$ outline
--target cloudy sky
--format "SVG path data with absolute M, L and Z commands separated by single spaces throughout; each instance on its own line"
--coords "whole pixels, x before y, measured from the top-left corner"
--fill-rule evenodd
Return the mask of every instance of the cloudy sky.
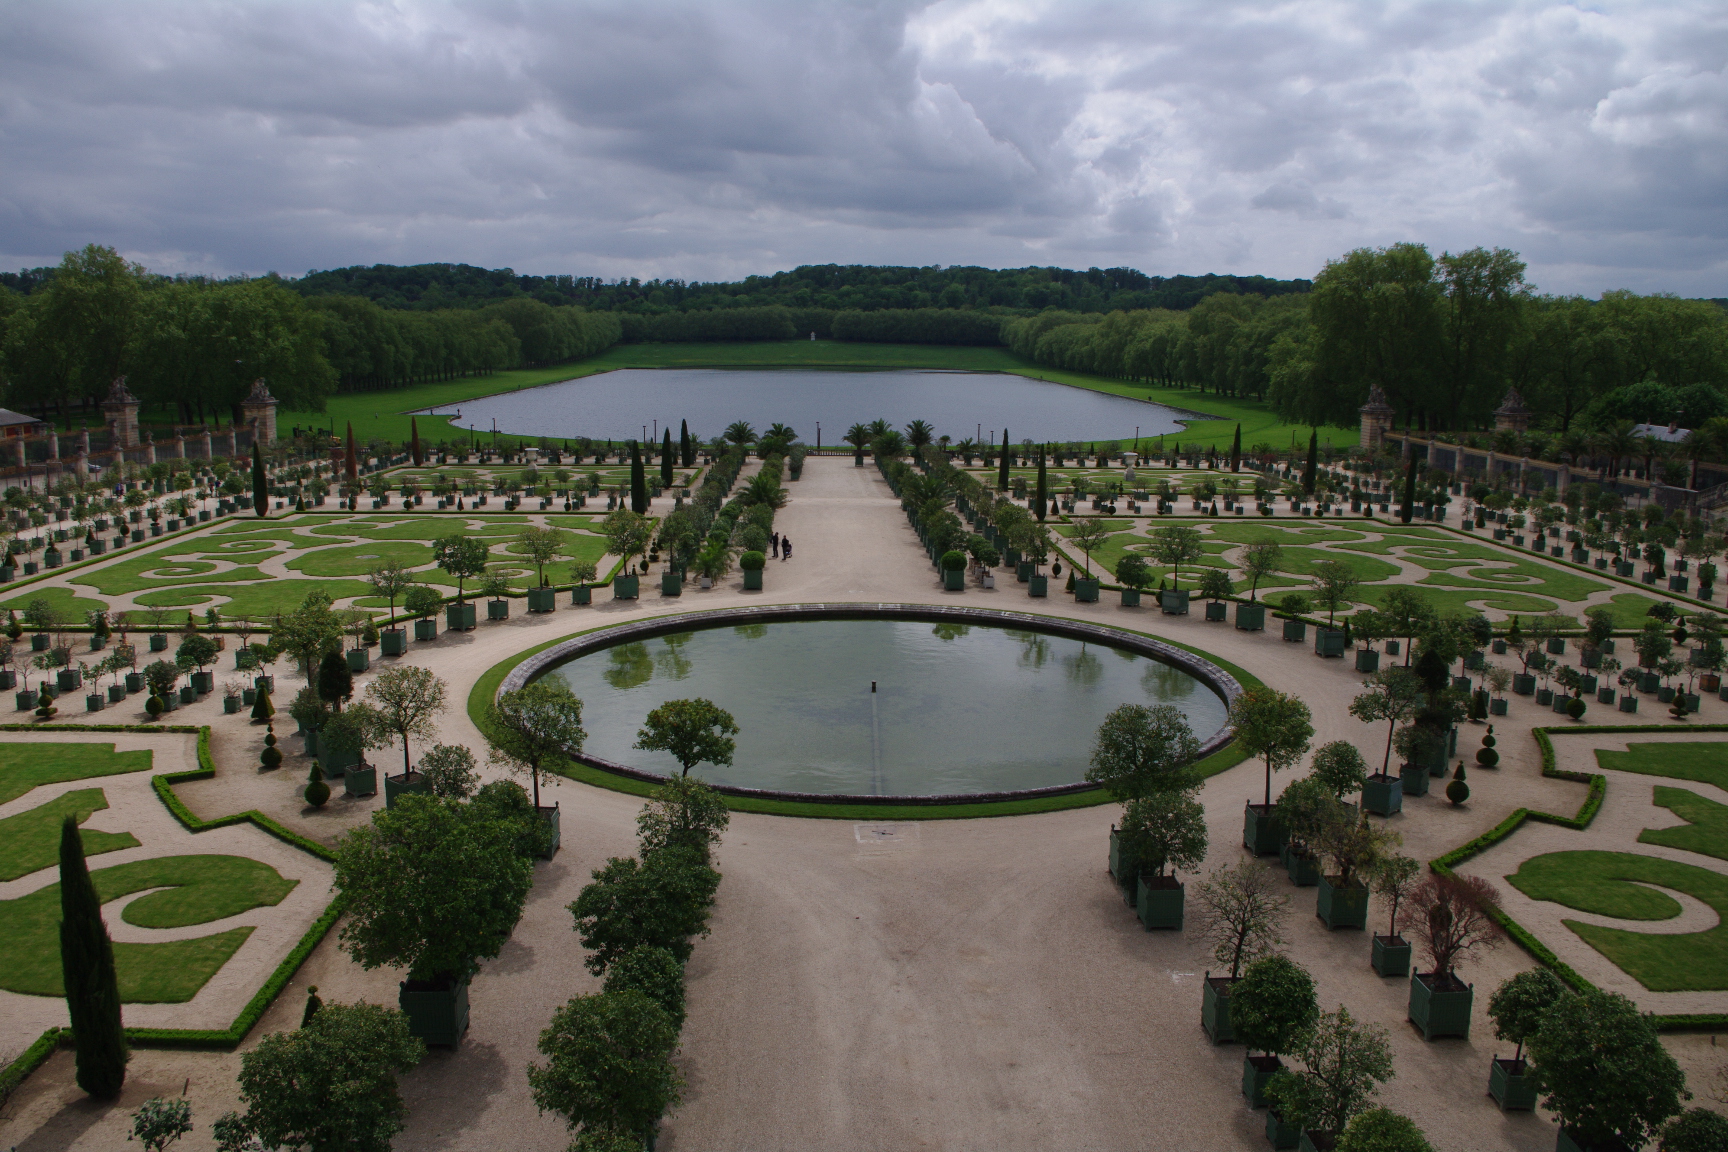
M 1415 239 L 1436 249 L 1496 245 L 1522 251 L 1541 289 L 1594 294 L 1611 287 L 1728 297 L 1728 3 L 1265 3 L 1059 0 L 590 2 L 338 3 L 321 0 L 0 0 L 0 268 L 47 263 L 88 241 L 109 244 L 158 271 L 287 273 L 352 264 L 457 261 L 534 273 L 715 279 L 818 263 L 1130 265 L 1155 274 L 1227 272 L 1307 277 L 1345 249 Z

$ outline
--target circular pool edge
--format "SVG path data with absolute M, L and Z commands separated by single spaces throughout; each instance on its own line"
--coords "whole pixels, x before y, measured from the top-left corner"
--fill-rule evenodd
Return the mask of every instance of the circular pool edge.
M 746 624 L 833 619 L 866 620 L 908 620 L 1020 628 L 1125 649 L 1183 670 L 1230 706 L 1243 688 L 1224 668 L 1190 651 L 1141 634 L 1087 622 L 997 609 L 917 604 L 800 603 L 699 610 L 604 627 L 561 641 L 524 659 L 505 675 L 493 697 L 521 688 L 557 665 L 616 645 L 679 632 Z M 1081 781 L 1032 789 L 928 795 L 869 795 L 800 792 L 710 784 L 720 794 L 745 798 L 823 804 L 873 806 L 950 806 L 1061 796 L 1095 789 L 1095 785 Z M 576 751 L 570 757 L 580 764 L 614 775 L 656 785 L 668 777 Z M 1197 760 L 1219 751 L 1235 737 L 1229 722 L 1202 741 Z

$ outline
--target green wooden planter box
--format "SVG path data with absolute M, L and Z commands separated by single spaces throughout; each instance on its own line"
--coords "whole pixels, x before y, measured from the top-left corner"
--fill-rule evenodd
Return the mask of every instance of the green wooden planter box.
M 406 981 L 399 984 L 399 1007 L 408 1018 L 410 1034 L 420 1038 L 427 1044 L 453 1047 L 459 1044 L 468 1027 L 469 1017 L 468 984 L 465 980 L 446 989 L 410 990 Z
M 130 693 L 144 691 L 145 683 L 143 674 L 136 672 L 125 673 L 124 680 L 126 690 Z
M 1287 840 L 1287 834 L 1277 818 L 1275 807 L 1247 803 L 1245 807 L 1243 846 L 1255 856 L 1278 854 Z
M 1287 642 L 1300 643 L 1306 640 L 1306 622 L 1295 619 L 1285 619 L 1282 626 L 1282 639 Z
M 538 815 L 549 827 L 551 834 L 547 849 L 540 855 L 540 859 L 551 859 L 561 846 L 561 813 L 558 804 L 550 806 L 541 806 L 537 808 Z
M 446 609 L 446 629 L 454 631 L 465 631 L 475 629 L 477 621 L 477 609 L 473 603 L 449 604 Z
M 1184 615 L 1189 613 L 1190 597 L 1190 589 L 1165 589 L 1159 593 L 1160 606 L 1163 614 Z
M 1406 764 L 1400 767 L 1400 778 L 1403 794 L 1407 796 L 1420 796 L 1428 794 L 1430 774 L 1426 766 Z
M 1302 1132 L 1297 1147 L 1297 1152 L 1332 1152 L 1336 1145 L 1336 1139 L 1332 1134 L 1319 1132 L 1315 1130 L 1307 1130 Z
M 348 667 L 352 673 L 360 673 L 368 671 L 370 663 L 370 655 L 367 649 L 361 647 L 347 650 L 345 655 Z
M 431 788 L 425 777 L 418 773 L 401 775 L 385 775 L 385 799 L 387 808 L 392 808 L 399 797 L 408 794 L 432 795 Z
M 1346 646 L 1345 633 L 1341 630 L 1317 627 L 1314 648 L 1315 654 L 1324 658 L 1342 658 Z
M 1490 701 L 1490 715 L 1503 716 L 1508 714 L 1509 701 L 1504 698 L 1495 698 Z
M 528 589 L 527 597 L 528 611 L 532 613 L 543 613 L 556 611 L 556 593 L 554 589 L 546 587 Z M 669 571 L 665 575 L 669 577 L 675 575 Z
M 681 597 L 683 582 L 682 576 L 678 572 L 668 569 L 662 573 L 660 581 L 660 590 L 662 598 L 671 597 Z M 534 608 L 532 601 L 534 593 L 530 592 L 530 611 L 552 611 L 555 604 L 543 609 Z
M 320 741 L 317 753 L 320 765 L 327 779 L 346 773 L 350 769 L 360 767 L 359 751 L 338 751 L 331 747 L 327 741 Z
M 1490 1071 L 1489 1092 L 1503 1111 L 1534 1111 L 1537 1099 L 1537 1093 L 1528 1074 L 1527 1061 L 1496 1057 L 1491 1063 Z
M 1032 575 L 1032 565 L 1030 561 L 1022 560 L 1014 565 L 1018 582 L 1023 583 L 1027 583 L 1030 579 Z
M 1473 985 L 1467 985 L 1460 989 L 1455 988 L 1436 990 L 1431 986 L 1429 975 L 1412 972 L 1407 1016 L 1423 1033 L 1425 1039 L 1430 1041 L 1438 1037 L 1468 1038 L 1473 998 Z
M 1372 673 L 1377 671 L 1379 666 L 1380 654 L 1378 650 L 1370 648 L 1356 650 L 1355 661 L 1355 671 L 1363 673 Z
M 428 641 L 435 640 L 438 634 L 438 624 L 435 618 L 425 618 L 414 621 L 414 636 L 416 641 Z
M 1401 811 L 1402 805 L 1403 786 L 1401 777 L 1388 774 L 1375 773 L 1368 777 L 1362 791 L 1362 804 L 1368 812 L 1382 816 L 1389 816 Z
M 224 696 L 223 705 L 224 714 L 234 714 L 238 713 L 241 703 L 241 698 L 237 696 Z
M 1312 855 L 1306 855 L 1291 851 L 1286 851 L 1283 856 L 1288 877 L 1296 887 L 1309 887 L 1318 885 L 1320 881 L 1319 859 Z
M 1257 603 L 1238 603 L 1235 608 L 1235 627 L 1240 630 L 1255 631 L 1260 631 L 1264 629 L 1265 617 L 1266 610 L 1264 605 Z
M 1365 929 L 1368 907 L 1368 890 L 1365 885 L 1354 883 L 1344 887 L 1334 887 L 1330 879 L 1323 874 L 1319 880 L 1319 888 L 1316 911 L 1317 916 L 1329 929 L 1346 928 Z
M 763 570 L 743 570 L 743 590 L 750 590 L 759 591 L 763 589 Z M 963 580 L 963 571 L 961 575 Z
M 1034 575 L 1028 581 L 1029 586 L 1028 595 L 1033 598 L 1048 598 L 1048 576 Z
M 122 703 L 127 697 L 127 690 L 123 684 L 111 684 L 107 690 L 108 701 L 111 703 Z M 0 685 L 0 687 L 9 687 L 9 685 Z
M 1119 885 L 1123 883 L 1125 867 L 1121 857 L 1122 843 L 1120 834 L 1116 828 L 1112 826 L 1109 837 L 1108 870 L 1110 875 L 1116 880 Z
M 495 599 L 487 601 L 487 618 L 492 621 L 507 620 L 510 614 L 509 600 Z
M 82 678 L 80 670 L 76 668 L 70 669 L 60 669 L 56 675 L 56 684 L 61 693 L 71 692 L 82 685 Z
M 965 572 L 963 568 L 943 571 L 943 586 L 945 591 L 963 591 L 965 586 Z M 1087 583 L 1080 580 L 1077 584 L 1077 598 L 1084 598 L 1079 595 L 1078 585 Z M 758 580 L 757 587 L 760 588 L 760 573 L 756 573 Z M 1094 593 L 1091 599 L 1096 600 L 1096 589 L 1094 586 Z M 749 575 L 747 571 L 746 575 L 747 579 Z
M 98 693 L 93 693 L 86 696 L 86 708 L 88 712 L 101 711 L 105 705 L 102 695 Z
M 362 796 L 371 796 L 377 794 L 377 769 L 372 766 L 350 768 L 344 774 L 344 794 L 351 797 Z
M 1272 1148 L 1281 1150 L 1298 1148 L 1302 1133 L 1294 1124 L 1286 1123 L 1275 1111 L 1268 1109 L 1265 1132 L 1268 1141 Z
M 1402 977 L 1409 975 L 1412 953 L 1412 945 L 1397 935 L 1388 936 L 1376 934 L 1373 938 L 1371 950 L 1371 963 L 1374 970 L 1380 977 Z
M 592 587 L 585 584 L 572 588 L 572 606 L 588 605 L 592 603 Z
M 197 699 L 197 694 L 196 689 L 189 685 L 180 688 L 178 696 L 180 705 L 190 705 L 196 703 Z
M 1235 1038 L 1229 1020 L 1229 991 L 1232 981 L 1226 977 L 1211 977 L 1208 973 L 1203 982 L 1202 1021 L 1203 1029 L 1214 1044 L 1233 1043 Z
M 1205 620 L 1209 622 L 1224 622 L 1227 618 L 1228 607 L 1224 602 L 1215 601 L 1205 604 Z
M 15 694 L 16 707 L 18 711 L 31 711 L 37 707 L 39 695 L 37 691 L 22 691 Z
M 1185 885 L 1175 882 L 1173 886 L 1164 886 L 1174 878 L 1162 878 L 1166 883 L 1160 883 L 1160 878 L 1153 877 L 1149 885 L 1147 876 L 1141 875 L 1137 882 L 1135 905 L 1137 916 L 1146 930 L 1166 928 L 1180 930 L 1183 926 L 1185 899 Z
M 1518 673 L 1513 675 L 1512 690 L 1514 694 L 1531 696 L 1535 691 L 1535 676 L 1524 673 Z
M 1265 1086 L 1275 1074 L 1283 1068 L 1282 1060 L 1275 1056 L 1257 1056 L 1249 1055 L 1244 1058 L 1241 1092 L 1253 1110 L 1266 1107 L 1268 1102 L 1264 1094 Z
M 398 628 L 391 628 L 380 633 L 380 639 L 381 655 L 386 656 L 399 656 L 405 654 L 408 642 L 406 630 Z
M 1139 607 L 1141 603 L 1141 592 L 1136 589 L 1123 588 L 1120 592 L 1120 601 L 1122 607 Z
M 1075 602 L 1094 603 L 1099 599 L 1100 581 L 1096 579 L 1080 578 L 1075 581 Z

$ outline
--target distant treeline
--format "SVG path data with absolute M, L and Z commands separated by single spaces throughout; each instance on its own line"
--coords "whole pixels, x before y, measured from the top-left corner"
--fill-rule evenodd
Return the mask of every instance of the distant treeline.
M 1000 270 L 977 267 L 804 266 L 788 271 L 731 282 L 615 279 L 566 275 L 519 276 L 510 269 L 488 270 L 461 264 L 425 264 L 412 266 L 383 265 L 314 271 L 288 284 L 306 296 L 359 296 L 391 308 L 414 309 L 478 308 L 499 300 L 527 297 L 555 306 L 578 306 L 597 311 L 649 314 L 764 307 L 824 310 L 830 312 L 939 309 L 1000 309 L 1019 314 L 1053 308 L 1090 313 L 1155 308 L 1182 310 L 1217 292 L 1274 296 L 1308 291 L 1309 281 L 1209 274 L 1200 276 L 1151 276 L 1130 268 L 1073 270 L 1042 266 Z
M 873 312 L 771 307 L 677 312 L 658 314 L 622 313 L 612 314 L 622 321 L 623 339 L 630 342 L 764 341 L 810 338 L 863 342 L 964 345 L 995 345 L 1001 343 L 1002 324 L 1013 315 L 1000 310 L 985 312 L 963 309 L 887 309 Z

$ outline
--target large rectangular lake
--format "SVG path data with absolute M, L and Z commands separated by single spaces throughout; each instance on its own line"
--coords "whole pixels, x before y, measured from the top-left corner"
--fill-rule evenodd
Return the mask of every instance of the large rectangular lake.
M 703 441 L 719 435 L 734 421 L 747 421 L 760 431 L 776 421 L 790 425 L 804 442 L 825 444 L 838 445 L 850 424 L 884 419 L 897 429 L 918 418 L 931 423 L 935 436 L 950 435 L 956 442 L 982 434 L 999 442 L 1005 425 L 1013 440 L 1062 441 L 1125 440 L 1179 432 L 1182 420 L 1198 416 L 1162 405 L 1009 374 L 926 370 L 866 370 L 667 368 L 620 370 L 492 396 L 424 411 L 445 415 L 461 412 L 454 426 L 484 432 L 493 429 L 513 435 L 610 440 L 632 439 L 684 421 Z

